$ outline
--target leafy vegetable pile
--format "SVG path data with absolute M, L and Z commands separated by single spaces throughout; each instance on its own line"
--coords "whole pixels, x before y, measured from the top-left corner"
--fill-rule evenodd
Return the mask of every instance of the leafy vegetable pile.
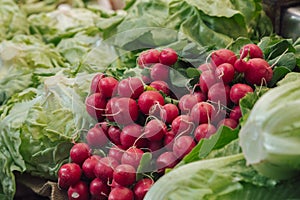
M 295 42 L 275 36 L 265 37 L 272 35 L 272 26 L 262 9 L 261 1 L 235 1 L 223 0 L 212 3 L 208 1 L 180 0 L 163 0 L 153 1 L 147 0 L 127 1 L 124 10 L 112 11 L 104 10 L 92 1 L 26 1 L 0 0 L 0 72 L 0 159 L 1 167 L 0 174 L 1 180 L 0 195 L 1 199 L 12 199 L 16 189 L 14 177 L 14 171 L 26 172 L 56 181 L 59 168 L 69 161 L 69 152 L 75 142 L 85 141 L 85 133 L 96 124 L 97 120 L 86 112 L 85 98 L 90 95 L 90 86 L 92 78 L 99 72 L 104 72 L 107 76 L 122 80 L 128 77 L 139 77 L 149 75 L 149 71 L 140 69 L 135 60 L 147 49 L 163 49 L 169 47 L 176 51 L 180 59 L 174 65 L 169 78 L 172 85 L 186 92 L 186 85 L 193 86 L 198 80 L 200 73 L 196 68 L 206 61 L 212 51 L 224 48 L 231 49 L 236 55 L 243 44 L 258 43 L 264 54 L 264 58 L 273 68 L 273 75 L 267 86 L 272 87 L 288 73 L 299 69 L 294 67 L 299 65 L 299 41 Z M 229 143 L 238 137 L 239 126 L 233 130 L 225 127 L 219 130 L 209 139 L 204 139 L 181 161 L 179 165 L 205 158 L 213 150 L 221 150 Z M 242 123 L 246 121 L 247 114 L 265 89 L 255 89 L 253 95 L 248 95 L 241 101 Z M 147 163 L 147 155 L 141 163 Z M 238 77 L 231 83 L 243 77 Z M 60 5 L 67 2 L 71 4 Z M 152 185 L 152 181 L 146 183 Z

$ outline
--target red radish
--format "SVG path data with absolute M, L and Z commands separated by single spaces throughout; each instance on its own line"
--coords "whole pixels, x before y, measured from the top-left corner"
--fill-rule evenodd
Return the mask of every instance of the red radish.
M 97 125 L 101 127 L 105 134 L 107 135 L 107 132 L 110 126 L 110 124 L 108 122 L 104 121 L 101 122 L 97 124 Z
M 95 166 L 94 170 L 94 174 L 95 174 L 97 178 L 99 178 L 105 182 L 108 181 L 112 180 L 113 176 L 113 172 L 114 170 L 119 164 L 117 160 L 111 157 L 102 157 Z
M 263 52 L 260 47 L 255 44 L 247 44 L 243 46 L 240 50 L 240 59 L 247 58 L 245 57 L 254 58 L 263 58 Z
M 171 151 L 173 150 L 173 146 L 175 135 L 173 131 L 171 130 L 167 132 L 164 138 L 164 142 L 163 140 L 164 146 L 168 149 L 166 150 Z
M 100 92 L 101 93 L 102 93 L 104 97 L 109 98 L 110 98 L 116 93 L 116 89 L 118 84 L 118 80 L 114 79 L 116 78 L 110 77 L 106 77 L 102 78 L 99 82 L 99 85 L 98 85 Z
M 159 62 L 162 64 L 170 66 L 176 63 L 178 59 L 178 55 L 177 55 L 176 51 L 170 48 L 167 48 L 163 49 L 160 53 L 159 58 Z
M 171 125 L 173 131 L 175 135 L 188 135 L 192 132 L 194 128 L 194 124 L 191 117 L 187 115 L 180 115 L 174 119 Z
M 142 128 L 140 125 L 136 124 L 130 124 L 132 125 L 128 125 L 123 128 L 121 133 L 120 136 L 121 145 L 126 149 L 134 145 L 137 147 L 146 147 L 147 145 L 147 139 L 144 137 L 142 137 Z
M 200 124 L 195 130 L 194 133 L 194 137 L 197 142 L 198 142 L 202 139 L 204 138 L 208 138 L 216 132 L 216 129 L 214 125 L 205 123 L 204 124 Z
M 179 114 L 179 110 L 177 106 L 173 104 L 169 103 L 167 104 L 166 104 L 162 106 L 162 110 L 160 110 L 160 118 L 166 123 L 170 123 L 168 124 L 172 123 L 172 122 Z
M 112 107 L 119 98 L 120 97 L 114 97 L 110 99 L 107 101 L 107 103 L 105 109 L 105 115 L 104 115 L 108 120 L 113 122 L 114 121 L 114 117 L 112 109 Z
M 245 70 L 245 79 L 248 83 L 257 85 L 261 85 L 265 83 L 265 84 L 270 82 L 273 76 L 273 72 L 272 69 L 268 63 L 268 62 L 261 58 L 253 58 L 248 61 L 248 67 L 246 72 Z
M 228 63 L 224 63 L 220 65 L 216 68 L 215 72 L 215 76 L 219 79 L 223 81 L 223 82 L 227 84 L 233 81 L 235 73 L 235 70 L 233 65 Z
M 232 129 L 235 129 L 238 125 L 238 123 L 234 120 L 230 118 L 226 118 L 222 120 L 218 123 L 218 127 L 220 127 L 222 125 L 226 126 Z
M 121 162 L 122 154 L 123 156 L 124 150 L 120 147 L 122 146 L 113 146 L 109 149 L 108 156 L 113 158 L 117 160 L 119 162 Z
M 142 112 L 143 113 L 147 115 L 149 114 L 149 110 L 151 107 L 152 106 L 157 103 L 161 105 L 164 105 L 164 99 L 162 95 L 157 91 L 145 91 L 139 96 L 138 101 L 138 105 L 140 109 Z
M 112 189 L 108 197 L 108 200 L 134 200 L 134 195 L 132 191 L 128 188 L 120 186 L 121 187 L 116 187 Z
M 191 136 L 189 136 L 183 135 L 185 136 L 181 136 L 177 138 L 175 138 L 175 139 L 173 147 L 173 152 L 176 157 L 180 159 L 181 159 L 191 151 L 196 145 L 195 141 L 194 140 Z
M 199 102 L 198 99 L 198 97 L 193 94 L 186 94 L 182 96 L 179 100 L 179 101 L 178 105 L 181 112 L 181 114 L 189 114 L 192 108 L 195 104 Z
M 132 166 L 136 169 L 137 169 L 138 165 L 139 167 L 140 161 L 144 153 L 141 149 L 135 147 L 131 147 L 125 151 L 121 159 L 121 163 L 124 164 L 128 164 Z
M 82 167 L 83 174 L 88 178 L 90 179 L 94 179 L 96 177 L 94 173 L 94 169 L 96 165 L 101 158 L 102 157 L 96 156 L 94 156 L 94 155 L 89 158 L 88 158 L 83 162 Z
M 229 115 L 230 118 L 235 120 L 236 122 L 240 122 L 239 121 L 242 116 L 242 113 L 240 107 L 241 106 L 237 106 L 233 107 L 230 113 L 230 117 Z
M 81 176 L 82 172 L 80 167 L 78 164 L 74 163 L 66 163 L 61 166 L 58 172 L 58 186 L 61 188 L 66 189 L 72 185 L 73 185 L 80 181 Z
M 214 108 L 211 103 L 205 102 L 199 102 L 192 108 L 191 113 L 191 117 L 193 121 L 197 124 L 207 123 L 211 120 Z
M 86 182 L 82 181 L 80 181 L 75 184 L 75 185 L 70 186 L 67 193 L 68 193 L 68 199 L 71 200 L 89 200 L 89 188 Z
M 90 182 L 89 191 L 91 195 L 91 198 L 95 200 L 107 199 L 108 196 L 110 192 L 110 187 L 104 182 L 100 179 L 99 178 L 95 178 Z
M 145 125 L 144 130 L 145 137 L 150 141 L 158 141 L 162 140 L 165 135 L 165 134 L 167 131 L 167 127 L 165 123 L 164 123 L 160 120 L 156 119 L 152 119 Z
M 120 81 L 117 87 L 118 93 L 120 97 L 129 97 L 133 99 L 134 99 L 138 98 L 143 91 L 144 91 L 144 87 L 143 83 L 140 78 L 134 77 L 129 77 Z
M 220 50 L 215 50 L 211 55 L 211 59 L 212 63 L 216 66 L 218 66 L 224 63 L 229 63 L 233 65 L 237 59 L 237 57 L 233 51 L 226 49 L 218 49 Z
M 159 171 L 164 172 L 166 168 L 171 168 L 175 167 L 175 166 L 178 162 L 178 161 L 177 157 L 172 153 L 174 152 L 165 152 L 161 154 L 156 160 L 156 166 Z
M 169 69 L 170 67 L 166 65 L 159 63 L 157 63 L 153 65 L 150 70 L 150 75 L 151 79 L 157 81 L 159 80 L 164 81 L 168 81 L 169 79 Z
M 208 71 L 206 70 L 214 71 L 215 70 L 215 66 L 214 68 L 213 65 L 210 63 L 204 63 L 200 65 L 197 69 L 201 71 L 201 72 Z
M 121 129 L 119 127 L 115 126 L 110 126 L 107 133 L 110 140 L 110 141 L 116 145 L 121 145 L 120 137 L 121 133 Z
M 233 103 L 238 104 L 239 104 L 240 99 L 244 97 L 247 93 L 253 92 L 253 90 L 249 85 L 240 83 L 236 83 L 238 84 L 235 84 L 231 87 L 230 92 L 230 98 Z
M 108 185 L 112 188 L 111 189 L 118 187 L 124 187 L 114 181 L 114 178 L 111 183 Z
M 151 82 L 149 86 L 157 90 L 157 91 L 161 91 L 162 92 L 166 95 L 168 96 L 170 95 L 170 91 L 169 86 L 165 81 L 157 80 L 152 82 Z
M 119 164 L 114 171 L 113 176 L 114 181 L 120 185 L 125 186 L 129 186 L 135 183 L 136 177 L 136 171 L 134 167 L 130 165 L 126 164 Z
M 73 145 L 73 146 L 70 150 L 70 157 L 72 161 L 72 162 L 76 163 L 80 165 L 82 165 L 82 164 L 85 160 L 91 156 L 91 150 L 87 143 L 77 143 Z
M 99 74 L 96 74 L 93 78 L 91 82 L 90 88 L 90 92 L 93 93 L 99 93 L 100 91 L 98 87 L 99 81 L 106 76 L 102 73 L 97 73 Z
M 108 140 L 108 139 L 105 132 L 104 131 L 97 123 L 95 126 L 88 131 L 86 136 L 87 144 L 92 148 L 100 148 L 107 144 Z
M 219 103 L 226 106 L 227 105 L 230 103 L 230 87 L 229 85 L 225 85 L 221 82 L 219 83 L 217 83 L 210 87 L 208 91 L 208 100 L 211 100 L 209 101 Z
M 200 76 L 199 83 L 201 90 L 204 94 L 207 94 L 208 90 L 211 86 L 217 82 L 217 80 L 215 76 L 215 73 L 212 71 L 207 71 L 209 70 L 202 72 Z
M 146 51 L 143 51 L 139 56 L 137 60 L 137 62 L 140 68 L 144 68 L 145 66 L 149 66 L 155 63 L 158 63 L 159 62 L 159 58 L 160 52 L 158 50 L 154 49 L 150 49 Z
M 138 118 L 138 106 L 135 100 L 125 97 L 124 97 L 117 99 L 111 106 L 112 111 L 112 115 L 114 119 L 115 122 L 122 125 L 126 125 L 134 123 Z
M 248 67 L 248 62 L 246 62 L 246 61 L 242 59 L 238 59 L 234 64 L 234 69 L 238 72 L 243 73 L 247 70 L 249 66 Z
M 146 194 L 150 189 L 151 187 L 154 183 L 155 182 L 151 179 L 149 178 L 145 178 L 140 180 L 139 180 L 135 185 L 133 189 L 135 200 L 143 200 Z
M 88 114 L 94 118 L 99 120 L 99 121 L 103 119 L 102 115 L 104 112 L 106 105 L 106 100 L 102 94 L 100 93 L 95 93 L 87 97 L 85 103 Z
M 198 100 L 198 102 L 206 101 L 207 99 L 206 95 L 200 91 L 196 91 L 192 94 L 194 94 L 194 96 L 196 96 Z

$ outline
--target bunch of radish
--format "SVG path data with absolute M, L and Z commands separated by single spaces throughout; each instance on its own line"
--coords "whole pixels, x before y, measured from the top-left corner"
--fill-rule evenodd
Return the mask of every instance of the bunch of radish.
M 171 48 L 166 48 L 162 50 L 152 49 L 142 52 L 136 62 L 141 69 L 149 71 L 148 76 L 138 77 L 130 77 L 118 80 L 114 77 L 99 73 L 91 81 L 90 95 L 86 99 L 86 111 L 99 122 L 86 133 L 84 142 L 74 144 L 70 152 L 70 162 L 60 167 L 58 174 L 58 183 L 59 187 L 68 191 L 69 199 L 80 199 L 141 200 L 157 178 L 163 175 L 167 168 L 172 168 L 204 138 L 208 138 L 212 135 L 223 125 L 233 129 L 237 127 L 241 116 L 239 102 L 247 93 L 252 92 L 255 85 L 265 85 L 271 80 L 273 72 L 270 66 L 263 58 L 263 54 L 260 48 L 254 44 L 247 44 L 241 48 L 239 56 L 227 49 L 220 49 L 212 52 L 209 61 L 197 67 L 201 73 L 198 83 L 194 85 L 187 94 L 176 93 L 170 79 L 170 71 L 175 63 L 180 59 L 177 53 Z M 141 160 L 146 154 L 151 155 L 146 167 L 140 168 Z

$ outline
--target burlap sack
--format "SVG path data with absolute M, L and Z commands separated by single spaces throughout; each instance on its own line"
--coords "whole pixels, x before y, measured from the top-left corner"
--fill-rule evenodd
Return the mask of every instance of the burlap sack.
M 59 189 L 56 182 L 47 180 L 39 177 L 34 177 L 30 175 L 25 173 L 26 174 L 16 174 L 17 192 L 16 190 L 15 200 L 19 200 L 23 199 L 30 200 L 41 200 L 45 199 L 56 200 L 66 200 L 68 199 L 67 194 L 68 193 L 64 190 Z

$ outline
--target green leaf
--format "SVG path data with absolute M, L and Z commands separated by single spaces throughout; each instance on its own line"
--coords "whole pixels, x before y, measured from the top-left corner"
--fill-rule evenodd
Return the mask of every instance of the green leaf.
M 176 69 L 170 68 L 170 78 L 172 85 L 179 87 L 186 87 L 189 81 L 189 79 Z M 184 71 L 185 73 L 185 70 Z
M 152 155 L 151 153 L 147 152 L 145 153 L 144 153 L 142 157 L 139 165 L 137 169 L 137 174 L 135 175 L 137 175 L 136 179 L 137 181 L 143 178 L 144 177 L 144 173 L 146 172 L 150 172 L 151 167 Z
M 290 72 L 292 71 L 289 68 L 281 66 L 278 66 L 274 68 L 273 71 L 273 76 L 271 80 L 268 85 L 271 87 L 275 86 L 277 82 L 283 78 L 284 76 Z
M 189 78 L 193 78 L 199 76 L 200 76 L 200 71 L 196 68 L 189 67 L 186 71 L 186 73 Z

